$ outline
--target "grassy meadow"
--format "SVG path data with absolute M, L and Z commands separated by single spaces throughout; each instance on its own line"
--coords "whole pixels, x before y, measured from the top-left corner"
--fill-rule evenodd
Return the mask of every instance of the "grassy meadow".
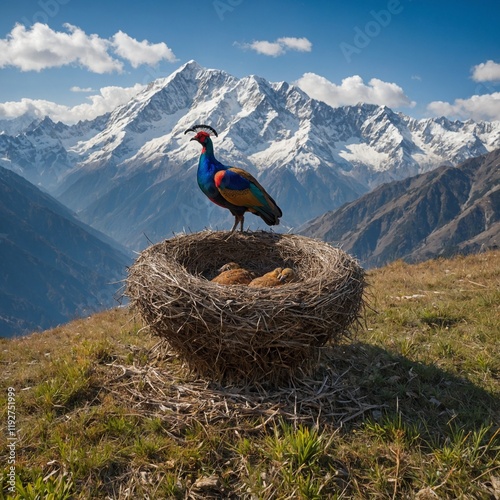
M 190 499 L 213 498 L 285 499 L 500 499 L 500 250 L 477 255 L 434 260 L 411 266 L 400 261 L 368 272 L 367 305 L 361 327 L 340 345 L 324 348 L 317 372 L 279 388 L 223 387 L 190 374 L 174 354 L 150 335 L 126 308 L 115 309 L 38 334 L 0 342 L 0 415 L 2 426 L 0 437 L 0 499 Z M 15 487 L 9 475 L 9 460 L 15 462 Z

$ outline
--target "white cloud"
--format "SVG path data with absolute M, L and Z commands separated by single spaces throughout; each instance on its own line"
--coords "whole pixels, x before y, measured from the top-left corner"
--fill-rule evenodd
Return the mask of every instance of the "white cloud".
M 76 92 L 89 93 L 94 91 L 95 90 L 90 87 L 82 88 L 78 86 L 72 86 L 70 89 L 71 92 Z
M 14 118 L 27 113 L 33 114 L 39 117 L 49 116 L 53 121 L 61 121 L 68 124 L 72 124 L 82 120 L 90 120 L 115 109 L 116 107 L 126 103 L 146 87 L 145 85 L 137 84 L 128 88 L 112 86 L 101 88 L 99 94 L 94 95 L 87 97 L 88 102 L 81 103 L 72 107 L 58 104 L 50 101 L 24 98 L 20 101 L 15 101 L 0 103 L 0 118 Z
M 39 71 L 46 68 L 57 67 L 73 63 L 78 63 L 93 72 L 102 74 L 117 71 L 122 71 L 123 64 L 108 54 L 109 42 L 94 35 L 87 36 L 81 29 L 66 23 L 68 33 L 53 31 L 47 24 L 35 23 L 28 31 L 23 25 L 17 24 L 5 39 L 0 40 L 0 68 L 7 66 L 13 66 L 25 71 Z
M 124 63 L 109 53 L 113 52 L 120 57 L 129 61 L 135 69 L 142 64 L 154 65 L 162 60 L 175 61 L 175 56 L 165 43 L 152 44 L 146 40 L 140 42 L 120 31 L 110 39 L 101 38 L 95 34 L 88 35 L 78 27 L 65 23 L 66 32 L 58 32 L 51 29 L 47 24 L 35 23 L 30 29 L 18 23 L 4 39 L 0 39 L 0 68 L 11 66 L 16 67 L 23 71 L 40 71 L 47 68 L 64 66 L 71 64 L 78 64 L 92 72 L 101 74 L 115 72 L 122 72 Z
M 291 50 L 295 50 L 305 52 L 310 52 L 312 49 L 312 43 L 305 37 L 301 38 L 291 37 L 282 37 L 277 40 L 278 43 Z
M 472 69 L 473 73 L 472 76 L 473 80 L 477 82 L 496 81 L 500 81 L 500 63 L 496 63 L 489 59 L 486 63 L 482 63 L 473 67 Z
M 382 105 L 395 108 L 402 107 L 412 107 L 416 104 L 406 95 L 401 87 L 394 83 L 386 82 L 376 78 L 372 78 L 366 85 L 360 76 L 356 75 L 343 79 L 340 85 L 331 82 L 325 78 L 313 73 L 305 73 L 296 83 L 299 87 L 311 97 L 315 99 L 323 101 L 333 107 L 345 105 L 354 105 L 360 102 Z
M 283 46 L 277 42 L 259 41 L 255 41 L 250 44 L 245 44 L 245 47 L 253 50 L 260 54 L 271 56 L 275 57 L 281 55 L 285 52 Z
M 474 95 L 467 99 L 457 99 L 452 103 L 441 101 L 435 101 L 430 103 L 427 108 L 430 113 L 435 116 L 446 116 L 451 118 L 468 119 L 472 119 L 476 121 L 489 121 L 500 120 L 500 91 L 495 93 L 482 95 Z
M 282 55 L 289 50 L 293 50 L 303 52 L 310 52 L 312 49 L 312 43 L 306 38 L 287 37 L 277 38 L 276 42 L 271 42 L 263 40 L 241 45 L 244 48 L 253 50 L 260 54 L 275 57 Z
M 113 45 L 116 54 L 129 61 L 134 68 L 143 64 L 154 65 L 158 63 L 162 60 L 166 60 L 173 63 L 177 60 L 171 49 L 163 42 L 154 44 L 149 43 L 146 39 L 140 42 L 119 30 L 113 37 Z

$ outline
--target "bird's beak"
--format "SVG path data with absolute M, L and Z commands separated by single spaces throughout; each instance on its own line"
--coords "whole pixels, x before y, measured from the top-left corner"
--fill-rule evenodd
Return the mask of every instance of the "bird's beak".
M 196 137 L 192 137 L 190 140 L 190 141 L 197 140 Z

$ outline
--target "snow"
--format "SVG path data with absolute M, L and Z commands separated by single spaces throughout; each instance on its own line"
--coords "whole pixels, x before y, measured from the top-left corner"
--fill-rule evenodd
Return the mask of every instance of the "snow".
M 338 156 L 355 165 L 358 164 L 362 164 L 369 167 L 377 172 L 381 172 L 390 169 L 389 159 L 389 155 L 378 151 L 373 147 L 365 143 L 360 142 L 358 138 L 352 138 L 344 143 L 337 142 L 335 146 L 338 151 Z
M 241 166 L 261 176 L 276 168 L 286 167 L 297 177 L 305 171 L 314 173 L 321 166 L 334 170 L 337 175 L 348 175 L 367 188 L 394 178 L 401 178 L 434 168 L 444 163 L 456 164 L 468 158 L 500 147 L 500 122 L 452 122 L 443 118 L 418 120 L 376 105 L 361 105 L 333 108 L 313 100 L 295 87 L 284 82 L 272 83 L 254 75 L 238 79 L 222 71 L 204 69 L 192 60 L 167 77 L 154 81 L 127 103 L 117 108 L 110 114 L 90 122 L 62 127 L 44 119 L 31 133 L 26 130 L 16 137 L 0 134 L 0 161 L 9 168 L 19 171 L 23 165 L 29 165 L 31 178 L 49 190 L 57 189 L 78 170 L 79 178 L 99 169 L 118 168 L 114 182 L 141 171 L 146 175 L 168 162 L 173 171 L 185 172 L 196 163 L 200 150 L 184 134 L 184 130 L 197 123 L 209 123 L 219 131 L 219 137 L 214 139 L 216 155 L 224 164 Z M 95 193 L 83 193 L 95 201 L 101 187 L 97 185 Z M 25 126 L 21 119 L 16 126 Z

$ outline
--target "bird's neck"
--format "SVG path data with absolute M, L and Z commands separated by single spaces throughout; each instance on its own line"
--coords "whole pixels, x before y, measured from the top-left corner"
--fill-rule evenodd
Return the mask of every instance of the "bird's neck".
M 214 176 L 218 171 L 227 169 L 227 167 L 222 164 L 215 158 L 213 146 L 211 140 L 207 140 L 200 155 L 197 174 L 198 178 L 198 182 L 202 190 L 209 189 L 208 195 L 210 199 L 216 196 L 218 192 L 214 180 Z
M 210 139 L 208 139 L 202 149 L 202 153 L 201 154 L 211 159 L 215 159 L 214 154 L 213 144 Z
M 213 145 L 211 141 L 207 141 L 203 148 L 199 161 L 199 171 L 203 171 L 212 175 L 216 172 L 220 170 L 225 168 L 215 157 L 214 152 Z

